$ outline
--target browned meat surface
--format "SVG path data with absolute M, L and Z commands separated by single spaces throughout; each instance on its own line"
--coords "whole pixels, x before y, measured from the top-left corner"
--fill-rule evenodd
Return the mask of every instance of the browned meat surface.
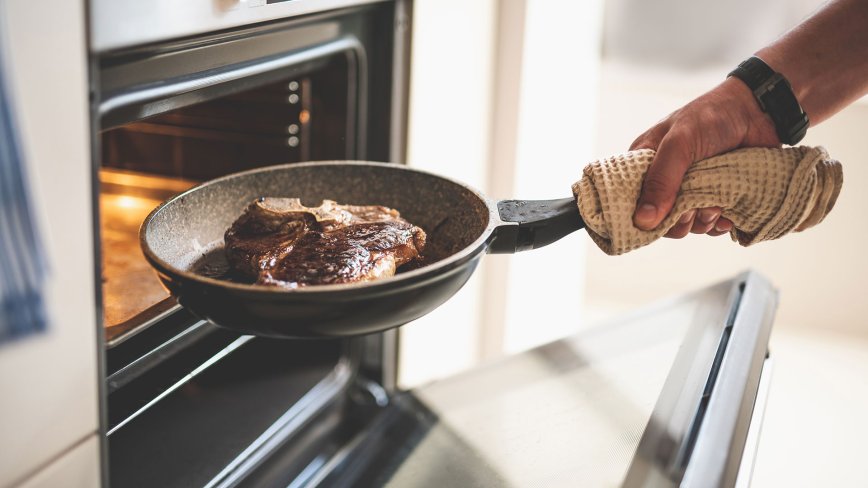
M 297 198 L 261 198 L 251 204 L 225 234 L 227 258 L 233 270 L 258 283 L 293 288 L 312 285 L 345 283 L 369 281 L 394 275 L 398 267 L 419 258 L 424 248 L 426 236 L 423 230 L 401 218 L 397 211 L 381 206 L 361 206 L 341 205 L 327 199 L 318 207 L 304 207 Z

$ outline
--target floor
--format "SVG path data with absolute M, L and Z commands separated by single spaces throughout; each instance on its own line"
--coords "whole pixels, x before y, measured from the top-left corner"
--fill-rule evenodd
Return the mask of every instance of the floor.
M 868 486 L 868 471 L 865 467 L 865 441 L 868 437 L 868 389 L 865 382 L 868 377 L 868 339 L 855 337 L 849 334 L 828 333 L 819 328 L 809 330 L 789 329 L 782 325 L 773 334 L 770 349 L 775 362 L 767 407 L 755 465 L 753 487 Z

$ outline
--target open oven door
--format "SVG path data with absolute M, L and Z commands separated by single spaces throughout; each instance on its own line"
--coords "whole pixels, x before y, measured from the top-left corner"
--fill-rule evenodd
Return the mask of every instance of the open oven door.
M 729 280 L 645 309 L 628 316 L 449 379 L 397 395 L 374 422 L 350 444 L 329 469 L 322 469 L 304 485 L 354 486 L 735 486 L 749 483 L 769 378 L 767 345 L 777 303 L 777 292 L 757 273 L 748 272 Z

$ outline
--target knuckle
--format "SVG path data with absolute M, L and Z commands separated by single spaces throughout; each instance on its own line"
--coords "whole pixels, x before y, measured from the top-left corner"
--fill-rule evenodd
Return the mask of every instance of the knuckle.
M 706 222 L 717 218 L 719 211 L 714 208 L 705 208 L 700 210 L 700 215 Z
M 675 193 L 675 185 L 665 175 L 658 172 L 649 172 L 646 176 L 643 187 L 645 196 L 660 199 L 667 199 Z
M 633 141 L 630 147 L 630 150 L 645 149 L 656 149 L 657 145 L 654 140 L 653 135 L 654 128 L 642 134 Z
M 713 208 L 706 208 L 700 210 L 697 216 L 698 226 L 699 227 L 707 229 L 714 226 L 719 217 L 719 211 Z

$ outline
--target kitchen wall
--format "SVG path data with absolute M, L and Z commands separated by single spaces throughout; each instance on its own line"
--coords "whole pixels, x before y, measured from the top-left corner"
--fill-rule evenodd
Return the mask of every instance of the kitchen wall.
M 491 88 L 493 81 L 493 58 L 496 22 L 496 1 L 424 0 L 414 3 L 414 12 L 408 145 L 408 162 L 411 166 L 445 175 L 483 190 L 487 180 L 488 142 L 491 125 Z M 461 291 L 439 309 L 401 329 L 400 383 L 407 386 L 451 374 L 474 365 L 478 360 L 483 274 L 480 269 Z
M 414 11 L 408 160 L 411 165 L 453 177 L 481 189 L 492 198 L 552 199 L 570 196 L 570 185 L 579 175 L 582 167 L 575 162 L 590 159 L 592 152 L 602 20 L 602 1 L 560 3 L 556 9 L 547 0 L 520 0 L 500 1 L 420 0 L 414 3 Z M 518 351 L 565 335 L 581 326 L 586 240 L 577 233 L 547 248 L 515 256 L 489 256 L 465 288 L 440 309 L 402 329 L 401 382 L 407 386 L 442 377 L 503 354 Z

